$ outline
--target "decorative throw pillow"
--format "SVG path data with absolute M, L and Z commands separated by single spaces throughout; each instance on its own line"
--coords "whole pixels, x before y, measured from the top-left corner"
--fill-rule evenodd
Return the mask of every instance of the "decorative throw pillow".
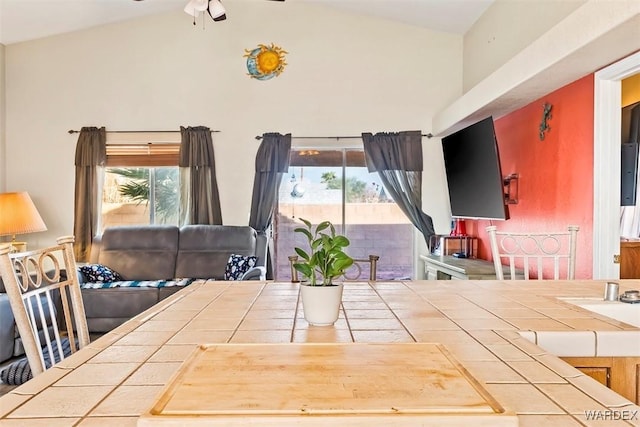
M 226 265 L 225 272 L 224 280 L 240 280 L 244 274 L 250 269 L 256 265 L 257 260 L 257 256 L 247 256 L 235 254 L 231 254 Z
M 90 264 L 79 267 L 80 272 L 82 273 L 89 282 L 97 282 L 108 283 L 122 280 L 121 275 L 115 271 L 104 265 L 98 264 Z

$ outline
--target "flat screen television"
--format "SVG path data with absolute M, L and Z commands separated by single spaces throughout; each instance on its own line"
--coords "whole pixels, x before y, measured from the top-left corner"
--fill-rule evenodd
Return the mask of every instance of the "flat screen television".
M 442 145 L 444 160 L 452 217 L 464 219 L 478 219 L 507 220 L 509 216 L 508 207 L 505 202 L 504 183 L 500 162 L 493 120 L 491 116 L 443 138 Z

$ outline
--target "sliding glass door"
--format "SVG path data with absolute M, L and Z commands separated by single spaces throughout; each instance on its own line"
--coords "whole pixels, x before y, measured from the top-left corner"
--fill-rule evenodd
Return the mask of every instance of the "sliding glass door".
M 325 220 L 333 222 L 339 232 L 344 234 L 352 241 L 347 253 L 355 259 L 368 259 L 369 255 L 381 256 L 378 262 L 378 280 L 390 280 L 410 277 L 413 270 L 412 258 L 413 227 L 392 199 L 388 197 L 376 173 L 369 173 L 365 165 L 363 151 L 355 149 L 323 150 L 319 149 L 292 149 L 289 172 L 284 176 L 279 192 L 277 215 L 274 220 L 274 236 L 276 247 L 275 280 L 290 280 L 291 276 L 288 257 L 295 254 L 294 246 L 305 247 L 305 240 L 292 230 L 301 225 L 300 218 L 306 219 L 315 224 Z M 363 272 L 360 280 L 368 279 L 368 264 L 362 264 Z M 353 278 L 358 271 L 351 271 L 348 277 Z

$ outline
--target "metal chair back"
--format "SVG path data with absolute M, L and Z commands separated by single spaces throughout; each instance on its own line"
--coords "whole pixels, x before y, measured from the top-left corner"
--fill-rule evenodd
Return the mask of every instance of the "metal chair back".
M 539 279 L 567 279 L 571 280 L 575 278 L 576 246 L 577 234 L 579 227 L 571 224 L 566 231 L 552 232 L 520 232 L 498 231 L 496 226 L 490 226 L 486 227 L 489 236 L 492 255 L 496 272 L 496 278 L 504 281 L 503 266 L 503 260 L 506 260 L 510 274 L 508 280 L 514 280 L 518 278 L 518 268 L 524 270 L 524 280 Z
M 33 376 L 38 375 L 89 343 L 89 335 L 73 249 L 74 236 L 66 236 L 58 239 L 56 246 L 24 252 L 13 252 L 11 245 L 0 246 L 0 272 L 15 320 Z

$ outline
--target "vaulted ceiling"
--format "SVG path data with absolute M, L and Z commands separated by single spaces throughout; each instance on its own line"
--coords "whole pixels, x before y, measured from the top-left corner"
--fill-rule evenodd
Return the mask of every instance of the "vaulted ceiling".
M 0 42 L 5 45 L 78 30 L 94 26 L 131 19 L 153 14 L 182 10 L 188 1 L 186 0 L 0 0 Z M 283 2 L 273 2 L 273 7 L 281 8 L 285 17 L 288 2 L 304 2 L 339 9 L 349 13 L 382 17 L 413 25 L 451 33 L 464 34 L 494 0 L 287 0 Z M 223 2 L 252 2 L 265 0 L 223 0 Z

